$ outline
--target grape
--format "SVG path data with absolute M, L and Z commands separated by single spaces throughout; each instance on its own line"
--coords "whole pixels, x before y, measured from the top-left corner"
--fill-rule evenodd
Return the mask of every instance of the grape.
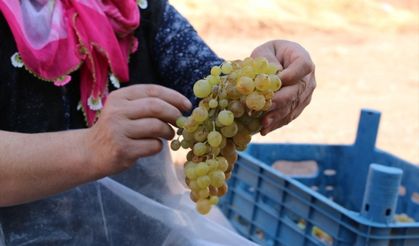
M 219 147 L 222 141 L 222 135 L 217 131 L 211 131 L 208 135 L 207 137 L 209 145 L 213 147 Z
M 210 184 L 214 187 L 218 188 L 220 187 L 224 184 L 225 180 L 225 175 L 223 171 L 212 171 L 209 175 L 210 180 Z
M 215 66 L 211 68 L 211 75 L 215 76 L 219 76 L 221 73 L 221 68 L 219 66 Z
M 194 139 L 199 142 L 202 142 L 206 140 L 207 139 L 208 131 L 203 127 L 199 127 L 194 133 Z
M 217 205 L 219 201 L 219 198 L 218 197 L 213 195 L 214 196 L 211 196 L 209 200 L 210 204 L 215 205 Z
M 209 188 L 207 186 L 207 188 L 199 190 L 198 195 L 199 193 L 199 197 L 200 199 L 204 199 L 208 198 L 209 194 L 210 196 L 209 192 Z
M 224 62 L 221 67 L 221 70 L 223 74 L 228 74 L 232 72 L 233 68 L 231 63 L 229 62 Z
M 208 117 L 208 112 L 205 108 L 201 107 L 199 107 L 194 109 L 191 116 L 194 121 L 197 122 L 201 122 L 205 121 Z
M 256 76 L 255 81 L 255 85 L 256 89 L 262 92 L 268 91 L 271 87 L 271 82 L 268 75 L 264 74 L 260 74 Z
M 225 183 L 224 185 L 218 188 L 218 194 L 217 194 L 219 197 L 224 195 L 227 191 L 228 189 L 228 187 Z
M 181 116 L 182 117 L 178 117 L 176 121 L 176 126 L 181 129 L 184 128 L 187 120 L 187 117 Z
M 205 175 L 206 176 L 201 176 L 197 178 L 197 183 L 200 188 L 203 189 L 209 186 L 210 184 L 210 180 L 209 176 Z
M 209 171 L 213 171 L 219 168 L 219 161 L 218 161 L 215 159 L 210 159 L 206 161 L 209 168 Z
M 224 99 L 221 99 L 218 104 L 219 104 L 220 108 L 226 108 L 228 105 L 228 100 Z
M 196 97 L 200 98 L 204 98 L 208 96 L 209 95 L 211 91 L 211 87 L 208 81 L 206 80 L 199 80 L 194 84 L 193 89 L 193 91 Z
M 228 110 L 231 110 L 229 111 L 233 112 L 234 117 L 237 118 L 241 117 L 245 112 L 245 108 L 243 104 L 239 101 L 235 100 L 229 103 Z
M 175 151 L 179 149 L 181 146 L 181 144 L 179 140 L 173 140 L 170 145 L 172 150 L 176 150 Z
M 237 134 L 238 130 L 238 128 L 237 124 L 233 122 L 231 125 L 223 127 L 222 129 L 221 127 L 221 131 L 222 135 L 226 137 L 226 138 L 230 138 Z
M 212 108 L 216 108 L 218 105 L 218 101 L 215 99 L 211 99 L 209 102 L 209 107 Z
M 197 164 L 195 168 L 195 172 L 197 176 L 202 176 L 207 174 L 209 170 L 209 168 L 207 164 L 208 163 L 202 162 L 201 162 Z
M 261 130 L 261 118 L 265 112 L 271 110 L 274 93 L 281 88 L 281 81 L 277 73 L 279 69 L 275 64 L 271 64 L 264 57 L 254 58 L 249 57 L 241 61 L 224 62 L 221 66 L 213 66 L 209 75 L 194 84 L 193 91 L 196 97 L 200 98 L 198 105 L 189 117 L 179 117 L 176 122 L 178 138 L 172 141 L 170 145 L 173 150 L 177 150 L 181 147 L 189 150 L 186 156 L 187 161 L 184 165 L 185 182 L 191 190 L 190 197 L 196 204 L 196 209 L 202 214 L 207 214 L 213 205 L 217 204 L 220 196 L 224 195 L 229 190 L 226 182 L 231 176 L 238 157 L 237 152 L 245 149 L 251 140 L 251 135 Z
M 270 88 L 272 91 L 276 91 L 280 89 L 282 85 L 282 83 L 280 79 L 277 75 L 269 75 L 270 84 Z
M 207 147 L 205 143 L 197 142 L 199 143 L 196 143 L 193 147 L 193 153 L 197 156 L 201 156 L 207 153 Z
M 251 78 L 244 76 L 242 77 L 240 77 L 237 83 L 236 87 L 238 92 L 239 92 L 243 95 L 248 95 L 253 92 L 254 88 L 255 88 L 255 84 Z
M 264 107 L 265 103 L 265 97 L 255 92 L 254 92 L 247 96 L 246 101 L 246 105 L 252 110 L 258 111 L 262 109 Z
M 217 118 L 221 124 L 223 124 L 225 126 L 231 125 L 234 121 L 234 115 L 231 111 L 227 110 L 223 110 L 221 111 L 220 111 Z
M 202 200 L 198 200 L 196 204 L 196 208 L 199 213 L 204 215 L 209 213 L 210 209 L 211 211 L 211 206 L 212 206 L 208 199 L 204 199 Z

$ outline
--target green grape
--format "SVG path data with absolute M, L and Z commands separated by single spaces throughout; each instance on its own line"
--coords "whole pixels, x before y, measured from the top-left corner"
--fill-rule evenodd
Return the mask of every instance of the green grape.
M 211 196 L 209 199 L 209 203 L 213 205 L 217 205 L 219 201 L 219 198 L 216 196 Z
M 198 163 L 203 161 L 204 159 L 204 157 L 202 156 L 198 156 L 194 155 L 192 159 L 193 164 L 194 163 Z
M 191 141 L 184 139 L 180 142 L 180 144 L 183 149 L 187 149 L 193 146 L 193 143 Z
M 193 151 L 194 155 L 198 156 L 202 156 L 206 154 L 207 152 L 207 147 L 205 143 L 200 142 L 196 143 L 193 147 Z
M 238 130 L 238 128 L 237 124 L 233 122 L 231 125 L 223 127 L 222 129 L 221 127 L 221 132 L 224 137 L 229 138 L 230 138 L 237 134 Z
M 225 175 L 223 171 L 215 170 L 217 171 L 213 171 L 209 174 L 210 182 L 210 183 L 213 187 L 218 188 L 222 186 L 225 182 Z
M 176 121 L 176 126 L 179 128 L 184 128 L 187 120 L 187 117 L 181 116 L 177 118 Z
M 255 79 L 255 85 L 256 89 L 262 92 L 268 91 L 270 89 L 271 83 L 268 75 L 264 74 L 258 74 Z
M 232 64 L 229 62 L 224 62 L 221 67 L 221 70 L 223 74 L 228 74 L 232 72 L 233 68 Z
M 188 117 L 186 121 L 184 129 L 188 132 L 191 133 L 193 132 L 198 128 L 199 124 L 195 121 L 194 120 L 192 117 Z
M 267 70 L 269 62 L 268 62 L 266 58 L 262 57 L 256 57 L 253 62 L 253 66 L 254 70 L 258 73 L 263 73 Z
M 266 73 L 269 74 L 276 74 L 278 72 L 279 68 L 277 67 L 278 66 L 272 63 L 269 63 L 267 68 L 266 69 Z
M 194 140 L 194 136 L 193 132 L 183 131 L 182 134 L 184 140 L 192 141 Z
M 276 91 L 280 89 L 282 85 L 282 83 L 280 79 L 277 75 L 269 75 L 270 84 L 270 88 L 272 91 Z
M 242 94 L 238 91 L 237 87 L 232 84 L 228 83 L 225 87 L 225 90 L 227 94 L 227 97 L 230 99 L 239 99 L 241 95 Z
M 246 66 L 244 66 L 241 71 L 241 75 L 244 76 L 248 77 L 252 79 L 254 78 L 256 74 L 252 66 L 250 65 Z
M 199 193 L 199 198 L 201 199 L 205 199 L 209 197 L 210 193 L 209 195 L 209 189 L 208 187 L 200 190 L 199 189 L 198 195 Z
M 266 100 L 265 103 L 264 108 L 263 106 L 262 111 L 269 111 L 271 109 L 272 105 L 272 101 L 270 100 Z
M 239 151 L 244 151 L 247 147 L 247 145 L 236 145 L 236 150 Z
M 210 75 L 205 79 L 207 79 L 209 83 L 212 88 L 218 84 L 219 84 L 221 79 L 219 78 L 221 77 L 217 76 Z
M 216 158 L 218 165 L 218 169 L 224 172 L 228 169 L 228 163 L 227 159 L 226 159 L 223 157 L 218 157 Z
M 223 125 L 226 126 L 231 125 L 234 121 L 234 115 L 231 111 L 227 110 L 223 110 L 221 111 L 220 111 L 217 117 L 218 121 Z
M 234 100 L 230 102 L 228 108 L 231 112 L 233 112 L 234 117 L 237 118 L 241 117 L 245 112 L 245 108 L 243 104 L 239 101 L 238 100 Z
M 210 184 L 210 180 L 209 176 L 205 175 L 203 176 L 201 176 L 197 178 L 197 182 L 198 186 L 202 189 L 207 188 Z
M 224 99 L 219 100 L 219 104 L 218 102 L 219 107 L 223 109 L 227 107 L 228 105 L 228 100 Z
M 213 66 L 211 69 L 211 75 L 215 76 L 219 76 L 221 73 L 222 72 L 220 67 L 218 66 Z
M 224 136 L 220 145 L 220 149 L 222 149 L 226 146 L 227 140 Z
M 265 97 L 255 92 L 254 92 L 247 96 L 246 100 L 246 104 L 249 109 L 257 111 L 261 110 L 264 107 L 265 103 Z
M 222 136 L 219 132 L 214 130 L 209 133 L 207 137 L 209 145 L 213 147 L 219 147 L 222 141 Z
M 243 95 L 248 95 L 253 92 L 255 87 L 255 83 L 253 81 L 250 77 L 242 76 L 244 77 L 240 77 L 237 83 L 236 87 L 238 92 L 242 94 Z
M 209 213 L 209 210 L 210 212 L 212 206 L 208 199 L 204 199 L 202 200 L 198 200 L 196 204 L 196 209 L 199 213 L 204 215 Z
M 210 83 L 206 80 L 199 80 L 194 84 L 193 89 L 193 91 L 196 97 L 200 98 L 204 98 L 208 96 L 211 92 L 211 87 Z
M 194 202 L 198 202 L 199 200 L 199 195 L 197 191 L 191 191 L 190 195 L 190 199 Z
M 200 187 L 198 185 L 196 180 L 192 180 L 190 181 L 188 186 L 191 190 L 196 191 L 200 190 Z
M 185 170 L 184 168 L 185 176 L 191 180 L 193 180 L 197 178 L 197 173 L 196 175 L 195 168 L 193 167 L 189 167 L 191 168 L 185 168 Z
M 206 162 L 201 162 L 197 164 L 195 168 L 195 172 L 197 176 L 202 176 L 207 174 L 209 170 L 209 168 Z
M 213 171 L 219 168 L 219 162 L 215 159 L 208 159 L 206 162 L 209 168 L 209 171 Z
M 199 142 L 204 142 L 207 138 L 208 132 L 205 128 L 205 127 L 200 126 L 202 127 L 199 127 L 194 133 L 194 139 Z
M 181 145 L 180 141 L 176 139 L 177 140 L 174 140 L 172 141 L 170 147 L 171 145 L 171 149 L 175 151 L 179 149 L 181 146 Z
M 209 107 L 212 108 L 216 108 L 218 105 L 218 101 L 215 99 L 211 99 L 209 102 Z
M 208 117 L 208 112 L 205 108 L 201 107 L 199 107 L 194 109 L 191 116 L 194 121 L 197 122 L 201 122 L 205 121 Z
M 219 147 L 211 147 L 211 154 L 214 156 L 218 156 L 220 154 L 221 148 Z

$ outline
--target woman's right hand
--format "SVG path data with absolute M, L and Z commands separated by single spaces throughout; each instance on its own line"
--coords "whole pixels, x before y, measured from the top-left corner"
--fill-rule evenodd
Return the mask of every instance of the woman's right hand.
M 87 131 L 84 145 L 86 150 L 85 154 L 89 156 L 89 163 L 93 165 L 99 176 L 106 176 L 120 172 L 128 168 L 134 163 L 137 158 L 152 155 L 161 151 L 162 147 L 161 138 L 171 140 L 175 134 L 169 123 L 174 125 L 177 118 L 181 115 L 181 111 L 186 111 L 190 109 L 192 105 L 186 97 L 172 89 L 156 85 L 147 84 L 145 85 L 134 85 L 117 90 L 111 93 L 108 97 L 105 105 L 96 124 Z

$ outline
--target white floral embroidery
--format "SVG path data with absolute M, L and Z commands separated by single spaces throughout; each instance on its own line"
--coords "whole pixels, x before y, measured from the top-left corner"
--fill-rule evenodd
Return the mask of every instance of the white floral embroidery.
M 101 98 L 95 98 L 91 95 L 88 99 L 87 103 L 90 109 L 94 111 L 102 110 L 103 106 Z
M 137 0 L 137 2 L 138 6 L 142 9 L 146 9 L 148 6 L 148 1 L 146 0 Z
M 18 52 L 14 53 L 11 57 L 11 62 L 14 67 L 18 68 L 22 68 L 24 65 L 24 64 Z
M 76 109 L 78 110 L 76 111 L 81 111 L 82 109 L 82 104 L 80 100 L 79 102 Z
M 113 74 L 112 73 L 109 75 L 109 79 L 112 85 L 116 88 L 120 88 L 120 82 L 117 77 Z

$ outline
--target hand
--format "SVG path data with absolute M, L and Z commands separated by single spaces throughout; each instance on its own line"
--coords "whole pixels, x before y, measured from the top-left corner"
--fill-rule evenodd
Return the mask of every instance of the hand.
M 283 86 L 274 96 L 272 100 L 273 103 L 271 109 L 265 115 L 262 120 L 262 125 L 261 134 L 264 135 L 289 123 L 301 114 L 304 109 L 310 102 L 314 90 L 316 86 L 315 73 L 315 67 L 308 53 L 303 47 L 296 43 L 283 40 L 273 40 L 261 45 L 254 50 L 251 55 L 253 58 L 258 57 L 265 57 L 268 61 L 277 65 L 280 69 L 279 75 Z
M 152 155 L 161 151 L 162 147 L 162 141 L 158 138 L 171 139 L 174 137 L 174 132 L 168 123 L 175 124 L 176 119 L 181 115 L 181 111 L 186 111 L 192 106 L 188 99 L 176 91 L 157 85 L 133 85 L 112 92 L 108 97 L 105 105 L 97 122 L 93 127 L 89 129 L 85 142 L 87 145 L 86 149 L 93 158 L 91 162 L 99 174 L 98 176 L 107 176 L 124 170 L 131 166 L 137 158 Z

